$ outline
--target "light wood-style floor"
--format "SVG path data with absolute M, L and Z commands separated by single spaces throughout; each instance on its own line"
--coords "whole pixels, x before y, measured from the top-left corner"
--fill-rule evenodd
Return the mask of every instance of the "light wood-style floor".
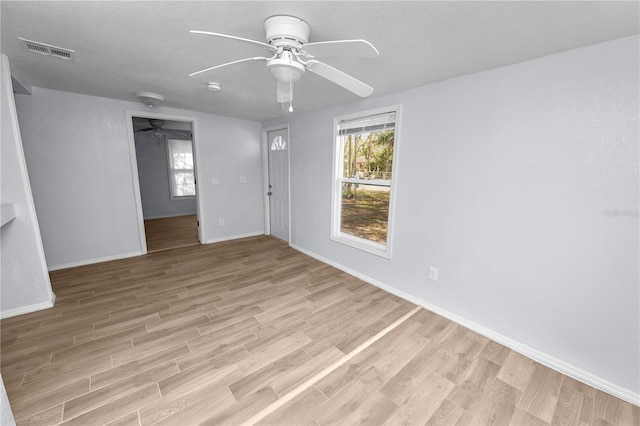
M 173 248 L 182 247 L 190 245 L 199 244 L 197 224 L 197 215 L 186 215 L 184 216 L 170 217 L 166 218 L 150 219 L 144 221 L 147 249 L 149 253 Z
M 237 241 L 168 250 L 128 259 L 58 271 L 51 274 L 57 302 L 54 308 L 2 321 L 1 371 L 18 425 L 119 425 L 260 424 L 269 425 L 415 424 L 470 425 L 640 425 L 640 409 L 543 366 L 465 328 L 389 294 L 296 251 L 273 237 L 256 237 Z

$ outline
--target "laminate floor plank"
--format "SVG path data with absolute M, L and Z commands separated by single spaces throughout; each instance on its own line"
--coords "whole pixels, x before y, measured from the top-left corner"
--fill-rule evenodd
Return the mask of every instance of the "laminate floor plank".
M 51 282 L 58 301 L 52 309 L 1 320 L 1 371 L 17 425 L 133 425 L 244 424 L 249 421 L 267 425 L 382 424 L 480 425 L 640 425 L 639 408 L 554 371 L 438 315 L 425 310 L 295 250 L 276 238 L 263 236 L 212 244 L 167 248 L 144 256 L 50 272 Z
M 199 424 L 208 419 L 212 416 L 227 409 L 237 403 L 228 387 L 215 384 L 208 387 L 191 390 L 172 399 L 166 397 L 154 403 L 147 405 L 140 410 L 140 420 L 142 426 L 157 425 L 166 425 L 170 426 L 181 425 L 190 425 Z
M 188 347 L 185 343 L 178 346 L 170 346 L 167 348 L 143 357 L 140 357 L 132 361 L 90 376 L 91 380 L 91 390 L 93 391 L 128 378 L 136 374 L 177 359 L 182 356 L 190 353 Z
M 312 385 L 291 401 L 290 405 L 283 409 L 281 408 L 274 411 L 263 418 L 257 424 L 263 426 L 317 426 L 317 424 L 310 414 L 313 408 L 318 407 L 328 399 L 316 388 Z
M 533 372 L 529 381 L 521 397 L 518 402 L 518 407 L 522 408 L 531 414 L 549 423 L 553 420 L 553 415 L 557 405 L 562 381 L 562 374 L 548 368 L 540 364 L 533 365 Z
M 455 385 L 438 375 L 433 373 L 426 378 L 429 380 L 430 386 L 425 391 L 415 392 L 409 396 L 407 400 L 399 406 L 388 420 L 388 424 L 425 424 L 433 417 L 444 401 L 448 394 L 450 394 Z
M 48 409 L 43 410 L 35 414 L 28 416 L 17 422 L 18 425 L 25 426 L 48 426 L 58 424 L 62 421 L 63 404 L 59 404 Z
M 145 387 L 149 383 L 158 382 L 179 372 L 175 363 L 173 360 L 129 376 L 118 381 L 87 393 L 65 402 L 63 416 L 63 420 L 73 418 L 97 408 L 112 400 L 126 396 Z
M 146 239 L 148 252 L 153 252 L 170 248 L 199 244 L 198 238 L 197 219 L 197 215 L 187 215 L 182 216 L 154 219 L 149 219 L 144 221 Z
M 10 402 L 14 417 L 18 423 L 22 420 L 29 417 L 58 405 L 61 405 L 74 398 L 87 393 L 90 391 L 90 382 L 89 378 L 83 378 L 72 383 L 44 389 L 37 385 L 26 386 L 13 390 L 7 388 L 7 392 L 10 397 Z
M 126 415 L 109 423 L 105 426 L 140 426 L 139 415 L 137 411 L 134 411 Z
M 382 385 L 387 379 L 386 375 L 373 367 L 369 367 L 363 374 L 342 389 L 335 395 L 311 413 L 315 421 L 320 425 L 331 425 L 340 424 L 345 418 L 361 408 L 362 404 L 366 404 L 367 400 L 374 397 Z

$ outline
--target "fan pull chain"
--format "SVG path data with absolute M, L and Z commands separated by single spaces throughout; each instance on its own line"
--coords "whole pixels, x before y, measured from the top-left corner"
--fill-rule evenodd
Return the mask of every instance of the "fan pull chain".
M 289 70 L 290 95 L 289 97 L 290 101 L 289 110 L 290 113 L 293 112 L 292 102 L 293 96 L 292 81 L 292 77 L 291 72 L 292 74 L 291 67 L 290 65 Z

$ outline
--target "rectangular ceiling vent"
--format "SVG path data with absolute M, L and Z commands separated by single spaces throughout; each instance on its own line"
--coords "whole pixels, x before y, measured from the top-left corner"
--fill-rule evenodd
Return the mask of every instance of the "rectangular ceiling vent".
M 44 55 L 48 55 L 67 60 L 75 60 L 75 52 L 74 50 L 62 48 L 50 45 L 21 38 L 19 38 L 21 44 L 26 50 Z

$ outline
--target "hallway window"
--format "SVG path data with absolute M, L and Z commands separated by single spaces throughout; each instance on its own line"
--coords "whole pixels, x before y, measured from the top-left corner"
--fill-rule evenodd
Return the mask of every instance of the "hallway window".
M 389 259 L 390 255 L 391 225 L 391 202 L 393 190 L 394 154 L 397 143 L 397 124 L 398 106 L 344 116 L 336 117 L 334 129 L 335 133 L 335 150 L 332 227 L 331 239 Z
M 192 144 L 192 140 L 168 139 L 167 142 L 171 198 L 173 199 L 178 198 L 191 197 L 195 197 L 195 183 L 194 166 Z

